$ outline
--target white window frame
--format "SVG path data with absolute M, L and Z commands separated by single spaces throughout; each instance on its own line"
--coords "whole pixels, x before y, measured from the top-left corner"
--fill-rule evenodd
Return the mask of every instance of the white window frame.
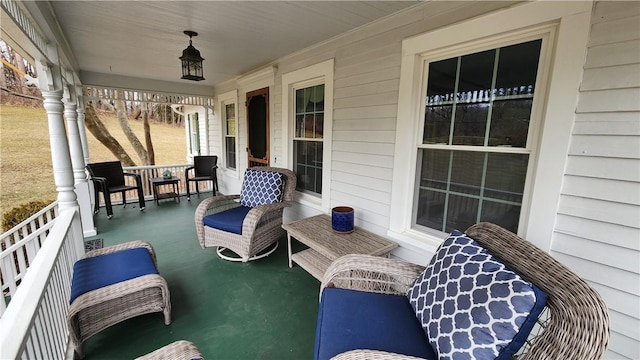
M 220 121 L 221 131 L 221 138 L 222 158 L 220 162 L 222 165 L 222 170 L 230 176 L 238 178 L 239 170 L 239 150 L 238 146 L 239 138 L 239 120 L 238 97 L 238 90 L 233 90 L 219 95 L 217 101 L 219 112 L 220 115 L 218 117 Z M 228 168 L 227 164 L 226 151 L 226 105 L 231 105 L 233 104 L 235 108 L 236 124 L 235 139 L 236 169 Z
M 202 152 L 200 134 L 200 115 L 198 111 L 191 111 L 186 114 L 188 126 L 189 155 L 190 157 L 197 156 L 201 155 Z
M 289 169 L 293 169 L 293 152 L 294 148 L 293 143 L 295 131 L 295 90 L 322 84 L 325 86 L 324 121 L 323 138 L 322 193 L 320 197 L 296 191 L 296 198 L 300 203 L 325 212 L 330 209 L 331 156 L 333 110 L 334 58 L 320 63 L 282 75 L 282 124 L 283 142 L 282 161 Z
M 529 166 L 525 195 L 528 199 L 527 204 L 523 202 L 519 234 L 543 249 L 549 251 L 566 157 L 557 155 L 567 153 L 575 112 L 589 32 L 592 2 L 533 2 L 505 9 L 408 39 L 403 40 L 394 170 L 393 175 L 390 224 L 388 235 L 402 243 L 433 251 L 443 240 L 441 234 L 428 234 L 412 228 L 414 194 L 416 181 L 417 147 L 421 142 L 421 128 L 424 118 L 419 115 L 424 113 L 425 58 L 443 58 L 444 53 L 461 55 L 476 52 L 475 49 L 485 49 L 496 43 L 517 42 L 541 31 L 547 31 L 550 41 L 548 54 L 541 53 L 541 59 L 547 62 L 539 69 L 539 77 L 548 81 L 538 84 L 544 97 L 542 106 L 534 106 L 532 117 L 541 119 L 539 126 L 530 129 L 532 153 L 536 158 Z

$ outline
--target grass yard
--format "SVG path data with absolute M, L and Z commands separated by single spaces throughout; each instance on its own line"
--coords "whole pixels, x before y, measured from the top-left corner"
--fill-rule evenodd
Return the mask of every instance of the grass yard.
M 0 105 L 0 215 L 18 205 L 34 200 L 53 201 L 57 196 L 52 170 L 47 116 L 44 108 L 36 108 L 7 105 Z M 151 135 L 155 152 L 156 164 L 186 164 L 185 128 L 151 123 Z M 136 162 L 141 165 L 137 156 L 121 129 L 116 117 L 106 117 L 101 114 L 101 118 L 111 133 L 121 144 Z M 89 146 L 90 162 L 117 160 L 116 157 L 87 131 Z M 142 121 L 131 120 L 130 125 L 140 140 L 145 141 Z

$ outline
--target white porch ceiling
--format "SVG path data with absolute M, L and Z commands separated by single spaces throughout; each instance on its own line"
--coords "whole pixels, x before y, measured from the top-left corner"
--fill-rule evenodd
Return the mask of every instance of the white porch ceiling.
M 109 79 L 139 78 L 171 82 L 184 86 L 211 87 L 284 56 L 414 5 L 418 1 L 52 1 L 51 5 L 80 69 L 81 82 L 91 78 L 92 85 L 114 86 Z M 205 80 L 200 82 L 180 80 L 181 72 L 179 57 L 190 39 L 182 33 L 186 30 L 196 31 L 199 35 L 192 40 L 204 59 L 203 63 Z

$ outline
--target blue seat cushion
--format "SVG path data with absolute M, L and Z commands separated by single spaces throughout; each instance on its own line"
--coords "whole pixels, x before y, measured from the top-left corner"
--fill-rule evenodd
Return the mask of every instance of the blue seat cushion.
M 456 230 L 443 243 L 435 253 L 430 263 L 418 278 L 408 294 L 409 300 L 429 339 L 432 347 L 438 354 L 440 360 L 471 360 L 475 359 L 488 360 L 509 360 L 524 343 L 546 303 L 546 294 L 534 285 L 521 277 L 470 237 Z
M 325 288 L 322 294 L 317 323 L 314 357 L 317 360 L 327 360 L 336 355 L 350 350 L 361 349 L 377 350 L 431 359 L 437 359 L 421 326 L 417 320 L 413 310 L 405 296 L 373 293 L 337 288 Z
M 134 248 L 119 251 L 112 253 L 81 259 L 74 263 L 70 300 L 70 305 L 79 296 L 88 292 L 94 290 L 138 277 L 150 274 L 159 274 L 152 257 L 147 248 Z
M 243 222 L 246 216 L 252 207 L 240 206 L 218 213 L 208 215 L 203 218 L 203 224 L 212 228 L 241 235 L 242 233 Z

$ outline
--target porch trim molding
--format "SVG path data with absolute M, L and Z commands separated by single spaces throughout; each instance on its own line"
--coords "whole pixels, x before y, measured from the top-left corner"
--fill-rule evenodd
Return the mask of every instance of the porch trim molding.
M 175 105 L 173 104 L 186 105 L 201 106 L 210 108 L 214 108 L 214 98 L 210 96 L 192 95 L 176 93 L 144 90 L 137 90 L 104 86 L 88 85 L 83 85 L 83 97 L 87 100 L 121 100 L 139 102 L 144 102 L 158 104 Z
M 19 6 L 17 2 L 10 0 L 2 0 L 0 3 L 2 10 L 12 19 L 14 24 L 21 29 L 31 42 L 38 50 L 41 54 L 47 54 L 47 39 L 43 36 L 25 13 L 25 11 Z M 4 30 L 2 34 L 5 34 Z

